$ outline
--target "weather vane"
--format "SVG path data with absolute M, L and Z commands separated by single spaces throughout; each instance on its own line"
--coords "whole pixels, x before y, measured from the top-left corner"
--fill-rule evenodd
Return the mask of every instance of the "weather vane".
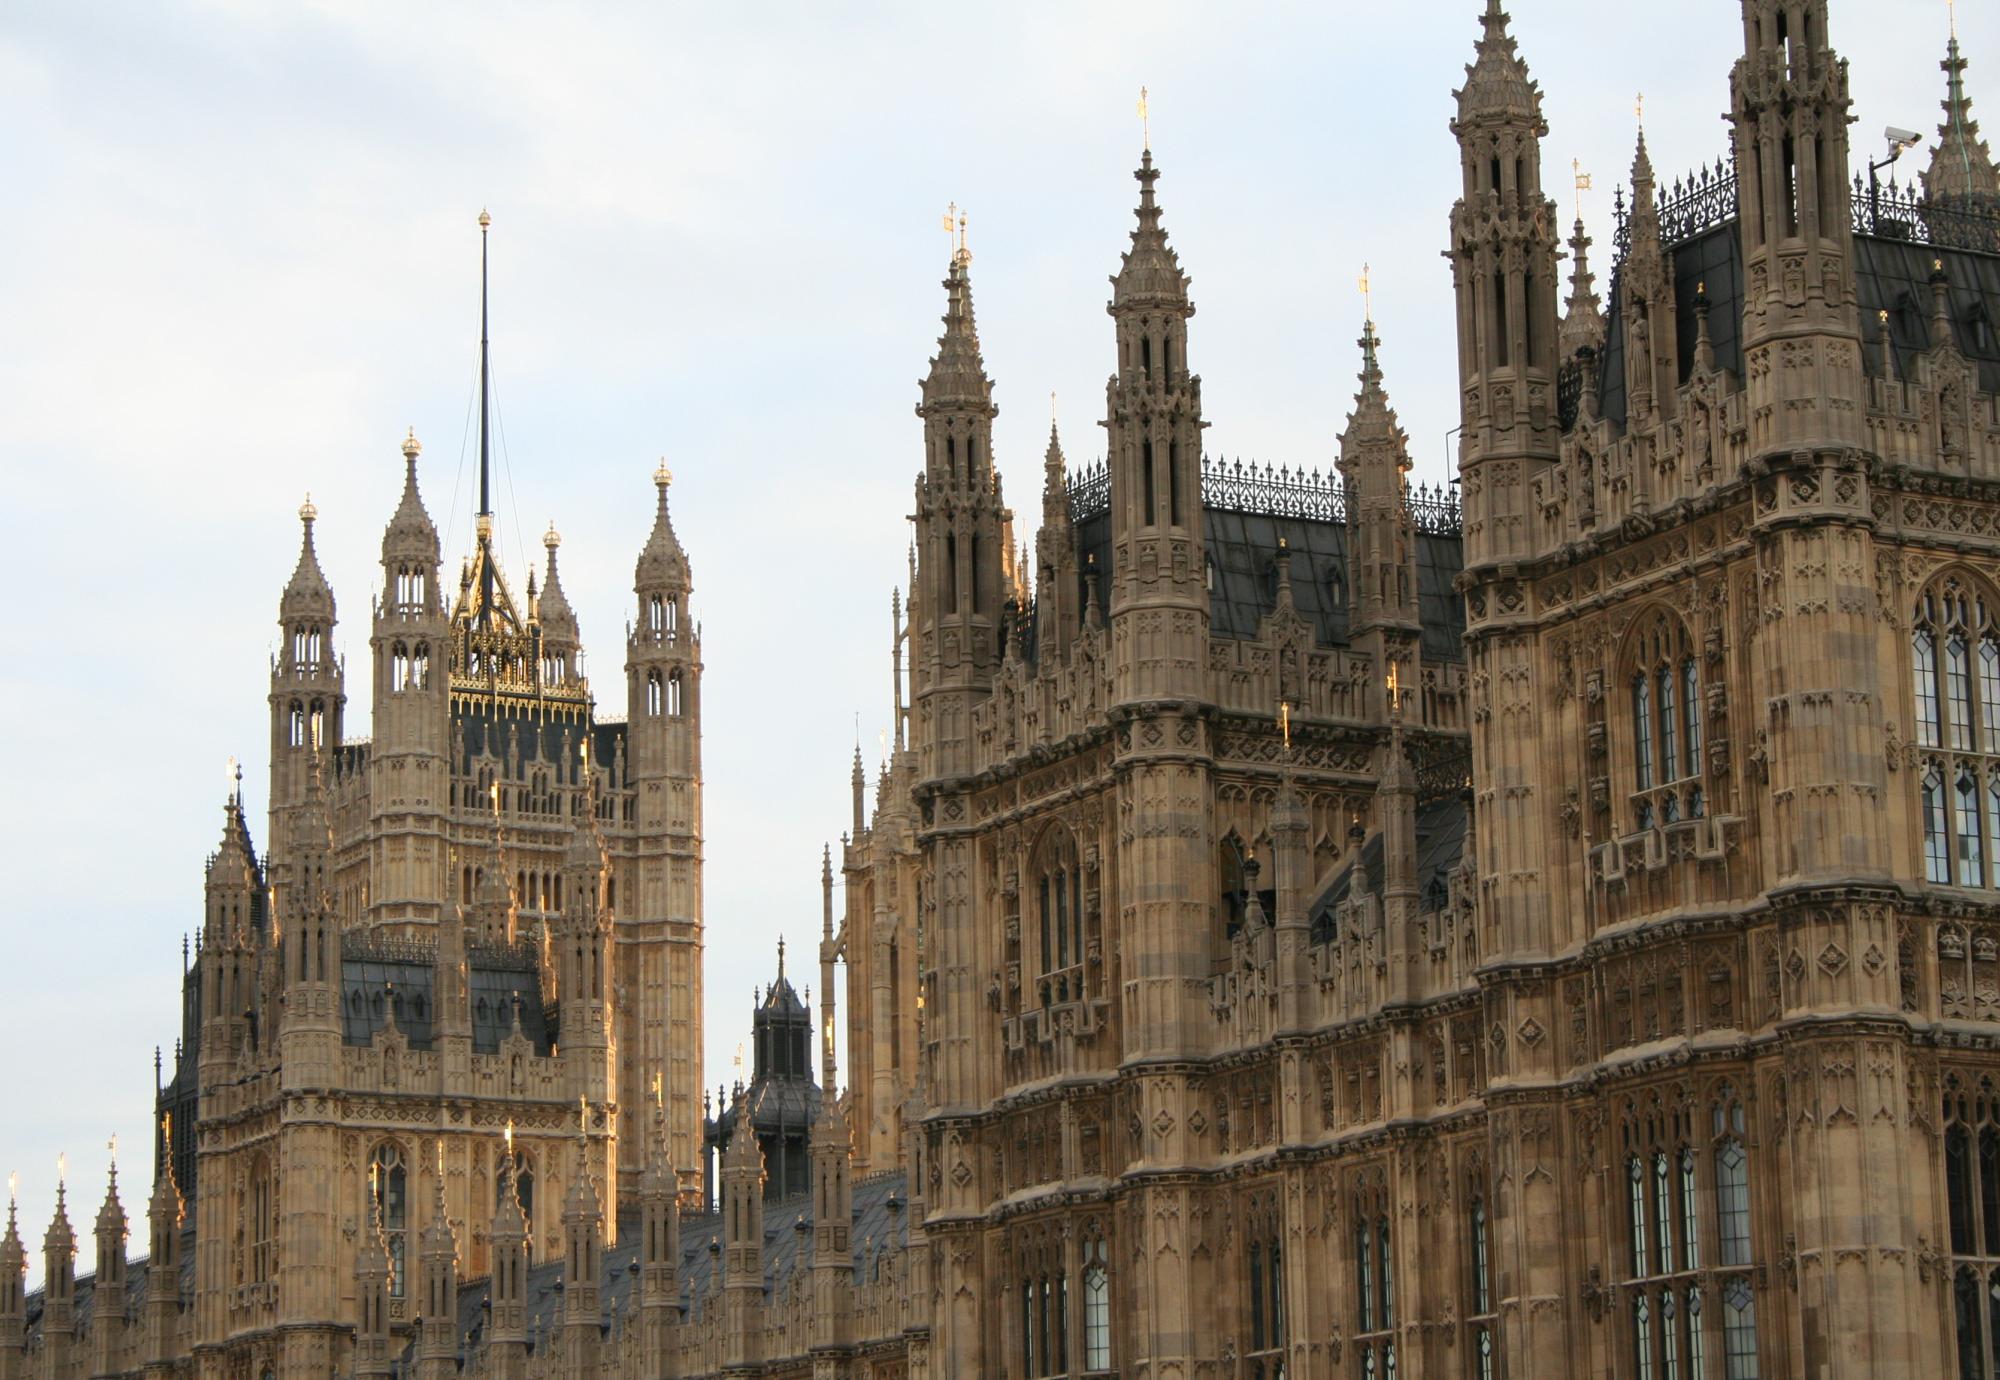
M 1576 218 L 1581 221 L 1581 192 L 1592 188 L 1592 175 L 1581 171 L 1580 159 L 1573 158 L 1572 163 L 1576 196 Z
M 1142 134 L 1145 150 L 1150 152 L 1150 137 L 1148 91 L 1146 87 L 1142 85 L 1137 104 L 1137 113 L 1142 122 Z
M 1358 279 L 1358 288 L 1364 299 L 1364 311 L 1366 319 L 1372 323 L 1372 309 L 1370 265 L 1364 261 L 1363 269 Z
M 1635 121 L 1643 128 L 1643 109 L 1644 97 L 1643 92 L 1638 92 L 1635 98 Z

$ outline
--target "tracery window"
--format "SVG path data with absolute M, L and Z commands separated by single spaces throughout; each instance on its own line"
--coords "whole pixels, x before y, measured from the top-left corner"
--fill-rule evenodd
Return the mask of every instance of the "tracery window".
M 1037 992 L 1042 1006 L 1080 999 L 1084 994 L 1083 969 L 1084 932 L 1081 875 L 1074 837 L 1066 826 L 1057 824 L 1045 834 L 1035 854 L 1034 874 L 1039 973 Z
M 1495 1373 L 1494 1350 L 1494 1319 L 1488 1216 L 1483 1194 L 1472 1198 L 1468 1211 L 1467 1230 L 1470 1249 L 1470 1305 L 1468 1312 L 1476 1380 L 1493 1380 Z
M 1371 1185 L 1355 1195 L 1352 1246 L 1358 1288 L 1355 1344 L 1360 1354 L 1362 1375 L 1387 1378 L 1396 1375 L 1395 1320 L 1395 1270 L 1392 1233 L 1385 1192 L 1379 1184 Z
M 1989 1078 L 1984 1078 L 1968 1089 L 1956 1074 L 1946 1078 L 1944 1141 L 1950 1251 L 1953 1258 L 1953 1307 L 1958 1377 L 1984 1380 L 2000 1371 L 2000 1095 Z
M 1030 1380 L 1047 1380 L 1068 1375 L 1068 1284 L 1060 1239 L 1042 1238 L 1021 1252 L 1019 1259 L 1020 1338 L 1022 1374 Z
M 406 1279 L 407 1213 L 407 1170 L 401 1150 L 394 1142 L 384 1141 L 376 1147 L 371 1157 L 369 1174 L 372 1209 L 377 1215 L 390 1264 L 390 1296 L 396 1298 L 404 1297 Z
M 1625 1154 L 1620 1182 L 1627 1249 L 1623 1252 L 1631 1295 L 1629 1344 L 1631 1374 L 1658 1380 L 1711 1380 L 1707 1357 L 1722 1354 L 1726 1380 L 1756 1380 L 1759 1375 L 1754 1295 L 1748 1270 L 1753 1266 L 1750 1165 L 1744 1108 L 1731 1085 L 1724 1083 L 1707 1108 L 1707 1145 L 1698 1140 L 1691 1108 L 1668 1109 L 1658 1102 L 1628 1111 L 1624 1129 Z M 1713 1259 L 1703 1247 L 1710 1240 L 1717 1245 Z M 1723 1305 L 1719 1311 L 1708 1305 L 1719 1296 Z
M 1267 1199 L 1249 1214 L 1250 1227 L 1244 1243 L 1248 1325 L 1243 1372 L 1244 1380 L 1283 1380 L 1286 1375 L 1286 1315 L 1280 1215 L 1274 1200 Z
M 1641 830 L 1705 816 L 1707 809 L 1703 755 L 1703 696 L 1699 666 L 1684 624 L 1662 610 L 1647 622 L 1637 637 L 1628 687 L 1632 760 L 1631 801 L 1633 828 Z
M 1090 1372 L 1108 1371 L 1111 1366 L 1110 1293 L 1105 1245 L 1101 1236 L 1092 1236 L 1086 1243 L 1082 1282 L 1084 1337 L 1084 1368 Z
M 1926 751 L 1917 779 L 1923 834 L 1923 875 L 1928 882 L 1965 887 L 2000 887 L 2000 630 L 1989 602 L 1954 577 L 1926 592 L 1915 604 L 1911 639 L 1917 746 Z

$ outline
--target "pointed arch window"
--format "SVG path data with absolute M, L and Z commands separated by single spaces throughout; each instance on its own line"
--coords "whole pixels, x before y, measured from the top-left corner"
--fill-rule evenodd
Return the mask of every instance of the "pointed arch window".
M 1033 867 L 1036 932 L 1040 944 L 1036 955 L 1040 976 L 1036 989 L 1042 1006 L 1079 999 L 1084 995 L 1083 951 L 1084 940 L 1082 880 L 1075 839 L 1068 827 L 1057 823 L 1046 834 L 1037 848 Z
M 1630 693 L 1633 827 L 1641 830 L 1705 816 L 1707 800 L 1703 754 L 1703 705 L 1699 666 L 1686 629 L 1677 617 L 1661 610 L 1644 622 L 1633 642 Z
M 1914 776 L 1923 831 L 1923 874 L 1928 882 L 1972 888 L 2000 888 L 2000 627 L 1988 602 L 1955 576 L 1948 576 L 1915 601 L 1911 637 L 1914 736 L 1919 747 L 1929 749 Z
M 646 687 L 645 709 L 648 716 L 657 717 L 662 714 L 664 698 L 662 677 L 657 670 L 647 672 Z
M 384 1141 L 377 1146 L 370 1159 L 370 1190 L 373 1201 L 371 1210 L 379 1221 L 391 1269 L 390 1296 L 396 1298 L 404 1297 L 406 1281 L 407 1209 L 407 1171 L 401 1150 L 395 1143 Z
M 1082 1294 L 1084 1314 L 1084 1364 L 1087 1371 L 1108 1371 L 1111 1367 L 1110 1292 L 1104 1243 L 1101 1237 L 1092 1237 L 1087 1244 L 1082 1279 Z
M 665 688 L 666 714 L 671 717 L 680 717 L 683 713 L 683 685 L 681 673 L 677 669 L 668 675 Z

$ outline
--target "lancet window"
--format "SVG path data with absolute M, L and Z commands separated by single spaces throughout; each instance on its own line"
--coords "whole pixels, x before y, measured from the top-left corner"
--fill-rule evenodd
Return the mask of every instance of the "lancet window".
M 1084 1367 L 1087 1372 L 1103 1372 L 1111 1369 L 1110 1287 L 1106 1245 L 1101 1235 L 1091 1235 L 1084 1242 L 1082 1281 Z
M 1627 684 L 1631 752 L 1630 793 L 1633 828 L 1643 830 L 1705 816 L 1708 805 L 1703 757 L 1704 729 L 1700 666 L 1683 623 L 1662 610 L 1643 622 L 1632 652 Z
M 1658 1380 L 1711 1380 L 1710 1357 L 1721 1357 L 1724 1380 L 1758 1380 L 1759 1364 L 1754 1295 L 1749 1270 L 1753 1264 L 1750 1165 L 1743 1103 L 1726 1082 L 1706 1107 L 1705 1144 L 1691 1108 L 1667 1109 L 1658 1102 L 1627 1114 L 1624 1130 L 1624 1158 L 1618 1186 L 1626 1232 L 1624 1263 L 1631 1296 L 1629 1344 L 1630 1374 Z
M 1360 1373 L 1371 1380 L 1387 1380 L 1397 1374 L 1396 1335 L 1396 1259 L 1386 1191 L 1377 1181 L 1355 1193 L 1351 1245 L 1357 1288 L 1355 1343 L 1360 1359 Z
M 2000 635 L 1989 600 L 1950 577 L 1916 601 L 1911 633 L 1915 736 L 1923 757 L 1917 777 L 1923 834 L 1923 873 L 1928 882 L 1965 887 L 2000 887 Z
M 1956 1376 L 1983 1380 L 2000 1371 L 2000 1094 L 1986 1077 L 1970 1088 L 1954 1075 L 1947 1077 L 1945 1108 L 1945 1160 L 1950 1252 L 1953 1259 L 1952 1300 L 1957 1356 Z
M 1083 954 L 1084 942 L 1082 882 L 1075 839 L 1066 825 L 1056 824 L 1045 833 L 1037 849 L 1032 867 L 1039 974 L 1037 993 L 1042 1006 L 1080 999 L 1084 990 Z
M 1468 1206 L 1466 1226 L 1469 1249 L 1469 1306 L 1467 1314 L 1470 1327 L 1474 1377 L 1478 1380 L 1492 1380 L 1496 1373 L 1494 1354 L 1495 1313 L 1491 1266 L 1490 1224 L 1484 1195 L 1475 1195 Z
M 407 1235 L 407 1170 L 401 1148 L 393 1142 L 384 1141 L 375 1148 L 370 1161 L 370 1190 L 373 1201 L 371 1210 L 377 1214 L 391 1269 L 390 1294 L 396 1298 L 404 1297 L 406 1283 Z
M 1247 1319 L 1244 1380 L 1282 1380 L 1286 1375 L 1287 1310 L 1285 1302 L 1282 1217 L 1275 1198 L 1267 1198 L 1247 1215 L 1249 1226 L 1244 1243 Z
M 1021 1374 L 1029 1380 L 1048 1380 L 1069 1375 L 1068 1315 L 1069 1290 L 1061 1237 L 1039 1236 L 1018 1255 L 1019 1338 Z

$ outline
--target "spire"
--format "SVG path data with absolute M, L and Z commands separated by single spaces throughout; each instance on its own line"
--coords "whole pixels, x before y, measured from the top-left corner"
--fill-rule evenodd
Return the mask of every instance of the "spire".
M 1194 312 L 1187 295 L 1192 281 L 1181 271 L 1176 251 L 1170 246 L 1162 221 L 1162 211 L 1156 200 L 1154 185 L 1160 175 L 1148 146 L 1133 176 L 1141 184 L 1140 200 L 1135 212 L 1138 224 L 1130 234 L 1131 248 L 1123 254 L 1121 269 L 1112 279 L 1113 299 L 1109 309 L 1115 314 L 1121 309 L 1165 306 L 1182 308 L 1185 316 Z
M 673 476 L 663 457 L 652 476 L 658 493 L 655 522 L 635 567 L 635 590 L 642 594 L 653 588 L 685 589 L 689 582 L 689 568 L 686 556 L 675 532 L 669 512 L 668 494 Z M 552 556 L 549 579 L 554 582 L 555 576 Z
M 1941 68 L 1947 75 L 1947 93 L 1942 105 L 1946 117 L 1938 128 L 1939 140 L 1923 178 L 1926 198 L 1935 201 L 1975 200 L 1990 204 L 2000 200 L 2000 177 L 1985 139 L 1981 139 L 1964 84 L 1964 70 L 1968 64 L 1961 54 L 1954 27 Z
M 281 598 L 280 620 L 288 624 L 299 618 L 313 618 L 333 621 L 334 597 L 317 557 L 313 535 L 318 510 L 308 494 L 298 512 L 303 531 L 300 557 Z
M 434 568 L 442 558 L 438 532 L 421 498 L 417 477 L 417 459 L 423 448 L 412 427 L 400 447 L 406 466 L 405 484 L 399 503 L 384 533 L 383 552 L 385 563 L 400 557 L 405 562 L 417 562 Z M 435 591 L 426 591 L 433 604 L 436 598 Z
M 1456 93 L 1459 121 L 1466 124 L 1484 117 L 1516 118 L 1528 121 L 1544 133 L 1539 87 L 1529 76 L 1525 62 L 1519 57 L 1514 39 L 1507 31 L 1508 16 L 1497 0 L 1489 0 L 1482 16 L 1483 34 L 1476 44 L 1475 61 L 1467 66 L 1467 81 Z
M 560 582 L 556 556 L 562 540 L 552 520 L 542 540 L 547 553 L 545 578 L 537 607 L 545 642 L 575 644 L 579 639 L 579 630 L 576 618 Z
M 961 244 L 954 252 L 943 284 L 948 298 L 937 353 L 931 360 L 928 375 L 920 383 L 922 400 L 919 416 L 938 408 L 993 413 L 991 380 L 986 374 L 978 338 L 969 270 L 971 253 Z
M 1587 259 L 1587 252 L 1592 242 L 1579 215 L 1575 222 L 1569 244 L 1573 261 L 1570 294 L 1559 330 L 1560 353 L 1564 360 L 1572 359 L 1581 348 L 1601 349 L 1606 333 L 1606 324 Z
M 1393 462 L 1400 473 L 1410 469 L 1406 437 L 1387 398 L 1378 356 L 1380 342 L 1372 320 L 1365 320 L 1363 334 L 1357 342 L 1362 352 L 1361 387 L 1355 396 L 1355 406 L 1339 439 L 1343 469 L 1385 459 Z
M 125 1268 L 125 1250 L 129 1221 L 118 1192 L 114 1137 L 112 1143 L 112 1157 L 109 1164 L 106 1193 L 96 1219 L 94 1233 L 97 1246 L 96 1278 L 100 1285 L 111 1285 L 123 1280 Z
M 1631 175 L 1632 189 L 1631 239 L 1634 244 L 1648 243 L 1657 244 L 1660 238 L 1656 182 L 1642 123 L 1638 126 L 1636 146 Z
M 492 218 L 483 208 L 478 221 L 481 232 L 481 305 L 479 435 L 479 508 L 476 516 L 481 586 L 480 619 L 482 626 L 489 620 L 493 604 L 494 565 L 491 547 L 492 513 L 490 498 L 490 462 L 489 385 L 490 359 L 488 305 L 488 235 Z
M 1045 521 L 1058 516 L 1066 521 L 1068 510 L 1066 460 L 1060 441 L 1057 423 L 1052 416 L 1048 444 L 1045 454 L 1044 497 Z

